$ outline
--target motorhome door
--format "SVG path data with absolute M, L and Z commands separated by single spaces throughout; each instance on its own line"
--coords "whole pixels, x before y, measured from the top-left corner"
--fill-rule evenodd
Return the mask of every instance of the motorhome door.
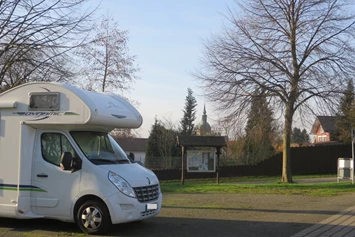
M 37 214 L 49 217 L 71 217 L 72 215 L 73 202 L 80 190 L 80 180 L 81 170 L 74 172 L 62 170 L 60 167 L 60 157 L 63 152 L 71 152 L 73 156 L 77 154 L 72 144 L 73 144 L 71 138 L 65 133 L 58 131 L 44 131 L 38 130 L 37 132 L 32 177 L 33 185 L 39 188 L 41 192 L 36 192 L 35 199 L 35 208 L 34 210 Z

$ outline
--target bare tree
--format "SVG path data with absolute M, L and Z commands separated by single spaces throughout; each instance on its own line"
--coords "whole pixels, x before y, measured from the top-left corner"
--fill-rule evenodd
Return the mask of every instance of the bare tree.
M 225 112 L 230 119 L 243 117 L 252 100 L 253 92 L 257 90 L 264 90 L 275 109 L 280 109 L 284 117 L 282 182 L 293 182 L 291 172 L 290 141 L 292 124 L 295 112 L 299 112 L 302 116 L 306 112 L 310 113 L 315 112 L 318 107 L 324 113 L 324 109 L 330 109 L 346 82 L 345 78 L 353 78 L 355 70 L 355 52 L 354 47 L 355 29 L 353 1 L 323 0 L 248 0 L 243 4 L 239 4 L 242 14 L 229 10 L 227 15 L 228 23 L 220 35 L 214 35 L 205 45 L 205 56 L 203 60 L 204 68 L 194 74 L 202 81 L 208 98 L 216 103 L 219 109 Z
M 223 134 L 228 137 L 229 142 L 230 141 L 234 141 L 236 140 L 244 134 L 244 127 L 246 123 L 246 120 L 241 126 L 241 123 L 236 123 L 233 121 L 228 120 L 224 118 L 220 118 L 216 120 L 216 124 L 214 125 L 213 126 L 215 131 L 218 131 L 219 134 Z
M 117 90 L 123 92 L 130 89 L 130 83 L 137 79 L 136 72 L 140 69 L 135 64 L 135 56 L 131 56 L 129 53 L 129 49 L 127 44 L 128 40 L 128 31 L 120 30 L 118 24 L 111 17 L 104 17 L 100 24 L 94 26 L 94 39 L 89 43 L 80 48 L 78 54 L 82 60 L 82 73 L 85 77 L 86 81 L 92 86 L 94 90 L 98 90 L 103 92 L 109 90 L 114 93 Z
M 9 88 L 31 80 L 54 80 L 61 81 L 71 76 L 67 67 L 67 53 L 72 49 L 81 44 L 84 39 L 89 29 L 86 25 L 92 12 L 85 11 L 84 7 L 87 0 L 2 0 L 0 3 L 0 84 Z
M 116 128 L 110 132 L 110 135 L 116 139 L 119 138 L 136 138 L 140 136 L 137 130 L 129 129 L 118 129 Z

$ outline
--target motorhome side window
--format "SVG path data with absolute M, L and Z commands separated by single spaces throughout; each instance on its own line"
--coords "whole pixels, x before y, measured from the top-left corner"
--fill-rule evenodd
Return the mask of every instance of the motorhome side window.
M 30 94 L 29 103 L 29 110 L 38 110 L 47 111 L 45 110 L 54 111 L 58 111 L 59 109 L 59 93 L 55 92 L 35 92 L 37 93 L 32 93 Z
M 74 150 L 72 146 L 68 140 L 63 134 L 57 133 L 43 133 L 41 136 L 41 142 L 42 156 L 44 160 L 48 161 L 48 162 L 58 166 L 60 165 L 60 159 L 63 152 L 71 152 L 74 157 Z

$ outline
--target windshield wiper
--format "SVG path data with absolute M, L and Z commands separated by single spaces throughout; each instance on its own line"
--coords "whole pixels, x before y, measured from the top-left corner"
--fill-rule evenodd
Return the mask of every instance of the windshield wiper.
M 124 164 L 129 163 L 129 160 L 116 160 L 117 163 Z
M 113 160 L 105 159 L 90 159 L 90 162 L 91 160 L 94 164 L 95 162 L 102 163 L 106 163 L 117 164 L 118 162 Z

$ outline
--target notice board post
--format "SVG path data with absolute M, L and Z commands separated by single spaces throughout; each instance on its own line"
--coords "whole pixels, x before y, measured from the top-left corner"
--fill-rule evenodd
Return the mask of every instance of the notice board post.
M 217 147 L 216 156 L 217 154 L 217 159 L 216 164 L 217 162 L 216 167 L 216 176 L 217 184 L 219 184 L 219 162 L 221 151 L 221 147 Z
M 181 184 L 184 185 L 184 168 L 185 170 L 184 165 L 184 161 L 186 153 L 186 150 L 184 146 L 182 146 L 181 149 L 182 149 L 182 153 L 181 155 L 182 159 L 181 178 Z

